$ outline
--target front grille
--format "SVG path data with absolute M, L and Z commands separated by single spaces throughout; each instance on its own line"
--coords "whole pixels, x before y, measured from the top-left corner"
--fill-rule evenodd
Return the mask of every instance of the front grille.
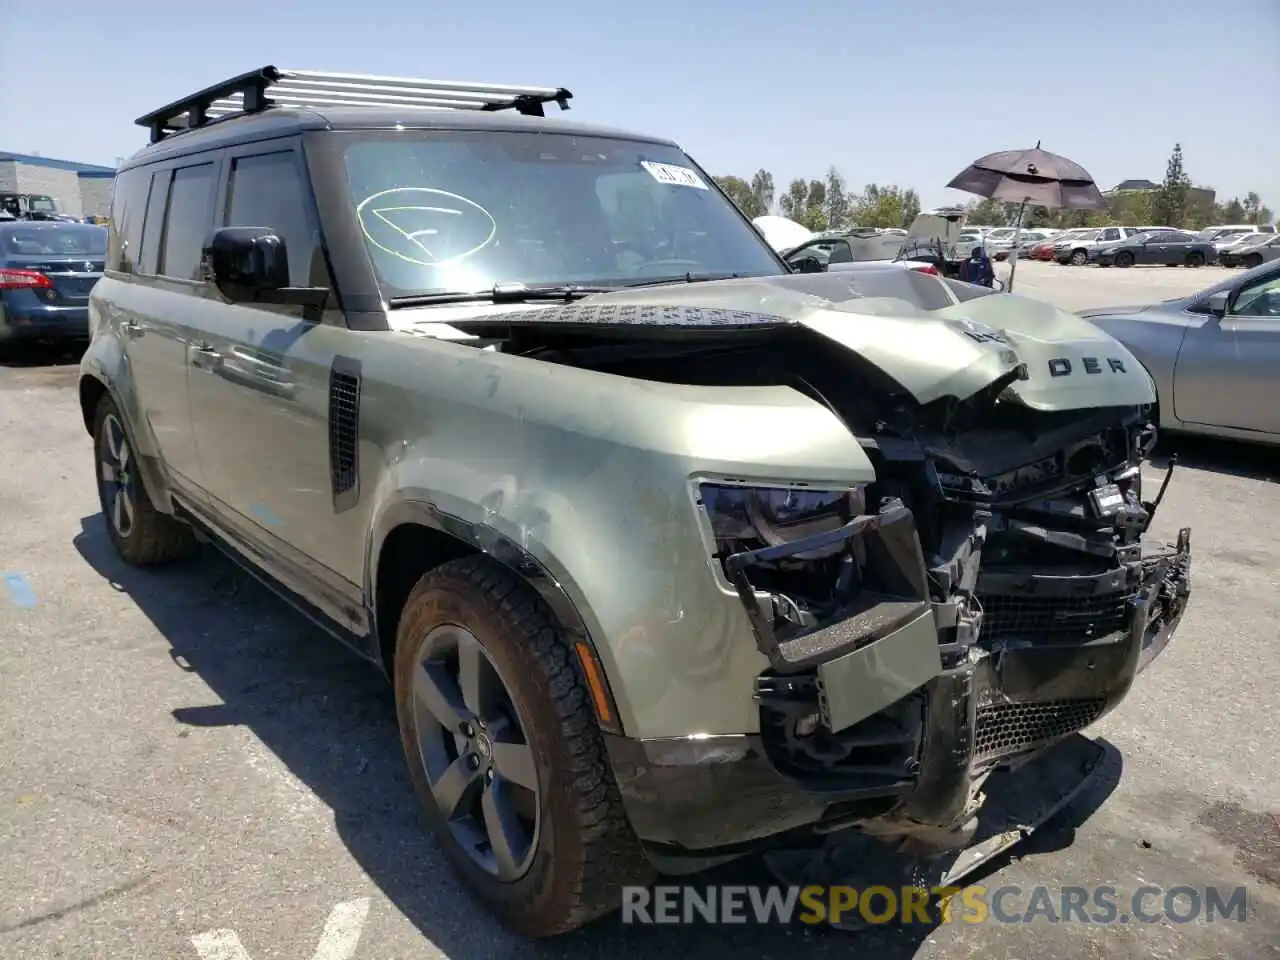
M 1131 594 L 1123 591 L 1095 595 L 1090 597 L 1040 597 L 978 594 L 983 613 L 981 640 L 985 643 L 1016 639 L 1032 642 L 1085 642 L 1126 628 Z
M 1102 698 L 1054 700 L 1030 703 L 1000 703 L 979 708 L 977 712 L 977 729 L 975 741 L 975 761 L 984 761 L 1016 754 L 1049 743 L 1082 729 L 1097 720 L 1104 710 L 1106 701 Z

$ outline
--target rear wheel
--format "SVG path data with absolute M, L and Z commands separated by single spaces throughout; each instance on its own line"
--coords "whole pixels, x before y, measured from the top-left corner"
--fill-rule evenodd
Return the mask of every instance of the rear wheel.
M 98 405 L 94 423 L 95 452 L 98 493 L 109 536 L 118 553 L 128 563 L 135 566 L 151 566 L 175 560 L 191 553 L 197 543 L 191 528 L 154 507 L 139 474 L 137 459 L 119 411 L 110 395 L 104 395 Z
M 1082 249 L 1078 249 L 1071 252 L 1069 259 L 1070 264 L 1077 266 L 1082 266 L 1086 264 L 1088 259 L 1087 252 Z
M 1125 268 L 1133 266 L 1134 262 L 1133 254 L 1125 251 L 1120 251 L 1115 258 L 1115 266 Z
M 1205 262 L 1205 258 L 1204 254 L 1197 251 L 1192 251 L 1187 254 L 1184 262 L 1187 267 L 1197 268 L 1203 266 Z
M 420 579 L 405 605 L 397 632 L 394 673 L 398 717 L 409 773 L 428 823 L 469 888 L 510 927 L 525 936 L 544 937 L 570 931 L 620 906 L 622 886 L 647 884 L 654 876 L 626 819 L 585 685 L 579 675 L 570 644 L 537 594 L 507 569 L 484 557 L 467 557 L 440 566 Z

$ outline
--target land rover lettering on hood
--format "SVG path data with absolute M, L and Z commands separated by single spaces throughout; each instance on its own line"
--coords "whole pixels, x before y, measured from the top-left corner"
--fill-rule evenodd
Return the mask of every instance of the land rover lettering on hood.
M 1046 304 L 893 264 L 794 274 L 699 166 L 673 142 L 543 116 L 573 96 L 561 87 L 507 87 L 265 68 L 205 88 L 138 119 L 153 142 L 117 170 L 104 276 L 93 285 L 79 391 L 107 532 L 120 556 L 139 567 L 177 559 L 208 538 L 377 666 L 392 683 L 411 794 L 466 886 L 513 929 L 537 938 L 566 932 L 618 907 L 623 888 L 759 851 L 785 883 L 816 883 L 812 854 L 858 850 L 859 886 L 953 883 L 1059 810 L 1098 771 L 1103 748 L 1078 733 L 1115 707 L 1176 630 L 1190 597 L 1190 531 L 1163 545 L 1146 535 L 1164 492 L 1145 489 L 1140 465 L 1155 441 L 1153 380 L 1125 347 L 1085 320 Z

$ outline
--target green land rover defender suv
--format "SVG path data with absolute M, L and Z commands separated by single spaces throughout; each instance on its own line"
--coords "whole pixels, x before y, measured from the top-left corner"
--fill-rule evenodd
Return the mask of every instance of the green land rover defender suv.
M 128 563 L 157 565 L 209 540 L 387 673 L 394 688 L 405 757 L 424 815 L 467 886 L 512 928 L 534 937 L 566 932 L 620 905 L 621 887 L 737 856 L 847 834 L 924 859 L 966 848 L 1001 786 L 1113 708 L 1176 629 L 1189 595 L 1189 530 L 1169 545 L 1143 539 L 1156 504 L 1144 497 L 1139 463 L 1154 441 L 1152 379 L 1122 346 L 1080 318 L 1043 303 L 883 263 L 843 272 L 793 273 L 699 166 L 673 142 L 544 117 L 544 104 L 568 105 L 570 91 L 263 69 L 199 91 L 140 119 L 152 141 L 117 171 L 105 277 L 94 287 L 79 390 L 110 538 Z

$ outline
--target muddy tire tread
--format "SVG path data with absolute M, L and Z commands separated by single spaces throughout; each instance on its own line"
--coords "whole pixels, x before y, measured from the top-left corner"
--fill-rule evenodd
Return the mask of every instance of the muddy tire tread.
M 117 537 L 103 503 L 104 518 L 109 534 L 121 557 L 132 566 L 141 567 L 157 566 L 184 558 L 193 552 L 197 544 L 193 532 L 189 526 L 157 509 L 150 500 L 145 485 L 139 476 L 136 484 L 134 529 L 130 538 Z M 103 421 L 108 414 L 114 414 L 123 426 L 124 420 L 110 395 L 103 395 L 95 412 L 94 427 L 95 471 Z M 130 449 L 133 456 L 139 456 L 130 438 Z
M 563 812 L 573 835 L 559 844 L 559 855 L 539 884 L 530 887 L 523 901 L 494 901 L 477 890 L 512 928 L 527 936 L 538 938 L 558 935 L 584 925 L 620 907 L 623 886 L 651 883 L 654 874 L 628 821 L 581 670 L 564 633 L 541 598 L 513 572 L 484 556 L 470 556 L 444 563 L 426 574 L 410 592 L 396 645 L 418 636 L 423 626 L 413 622 L 430 611 L 429 597 L 441 587 L 476 598 L 520 638 L 535 671 L 537 687 L 545 693 L 557 722 L 563 768 L 551 771 L 557 783 L 568 784 L 569 808 Z

